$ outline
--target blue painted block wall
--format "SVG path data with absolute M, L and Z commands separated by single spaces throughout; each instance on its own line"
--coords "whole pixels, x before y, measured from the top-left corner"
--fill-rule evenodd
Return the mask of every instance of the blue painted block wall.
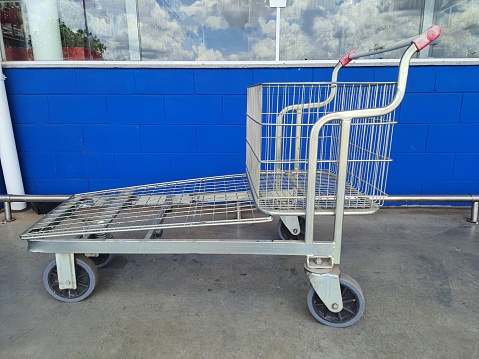
M 246 87 L 259 82 L 276 81 L 328 81 L 331 68 L 159 69 L 9 68 L 5 70 L 8 96 L 27 194 L 67 194 L 164 181 L 244 172 Z M 412 66 L 405 99 L 398 110 L 388 188 L 389 194 L 454 194 L 479 193 L 479 66 Z M 340 72 L 340 81 L 395 81 L 396 69 L 391 67 L 349 67 Z

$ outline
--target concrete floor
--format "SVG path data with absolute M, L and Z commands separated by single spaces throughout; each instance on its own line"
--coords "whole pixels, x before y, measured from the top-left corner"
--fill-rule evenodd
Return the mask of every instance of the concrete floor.
M 306 299 L 309 283 L 303 271 L 304 258 L 283 256 L 117 255 L 107 268 L 100 269 L 100 282 L 91 296 L 83 302 L 69 304 L 55 301 L 44 288 L 41 275 L 53 256 L 28 252 L 18 235 L 40 217 L 31 211 L 15 213 L 16 221 L 0 225 L 0 358 L 260 358 L 479 358 L 479 226 L 466 222 L 470 208 L 443 208 L 427 209 L 383 208 L 376 215 L 346 218 L 341 269 L 359 282 L 366 298 L 366 309 L 361 321 L 346 329 L 334 329 L 317 323 L 307 310 Z M 276 222 L 227 230 L 234 235 L 241 231 L 260 238 L 275 236 Z M 320 218 L 319 233 L 329 235 L 331 231 L 331 218 Z M 204 228 L 194 233 L 205 236 L 211 229 Z

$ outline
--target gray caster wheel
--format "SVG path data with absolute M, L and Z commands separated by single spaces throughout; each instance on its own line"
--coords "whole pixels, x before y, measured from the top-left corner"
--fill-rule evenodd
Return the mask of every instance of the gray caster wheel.
M 43 280 L 46 290 L 56 299 L 65 302 L 78 302 L 88 297 L 94 289 L 98 280 L 98 274 L 97 269 L 92 260 L 82 255 L 75 255 L 75 271 L 76 275 L 77 289 L 67 289 L 61 290 L 59 287 L 56 261 L 52 261 L 47 267 L 44 273 Z
M 105 267 L 110 263 L 114 256 L 113 254 L 108 254 L 102 253 L 104 254 L 100 254 L 97 256 L 87 257 L 95 264 L 96 268 L 101 268 Z
M 278 224 L 278 235 L 281 240 L 304 240 L 305 236 L 305 218 L 303 217 L 298 217 L 299 221 L 300 229 L 300 233 L 295 235 L 296 234 L 291 233 L 281 219 L 279 219 Z
M 313 317 L 321 323 L 328 326 L 339 328 L 347 327 L 357 322 L 361 317 L 364 311 L 365 303 L 361 288 L 355 280 L 347 275 L 341 274 L 340 277 L 340 286 L 342 294 L 343 305 L 343 309 L 337 313 L 331 312 L 321 300 L 312 286 L 310 289 L 307 296 L 308 307 Z

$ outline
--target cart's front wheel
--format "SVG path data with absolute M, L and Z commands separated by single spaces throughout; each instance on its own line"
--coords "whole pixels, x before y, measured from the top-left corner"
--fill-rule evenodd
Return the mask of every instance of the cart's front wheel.
M 92 260 L 96 267 L 97 268 L 102 268 L 106 266 L 110 263 L 114 256 L 113 254 L 102 253 L 97 256 L 87 257 Z
M 340 286 L 342 295 L 343 309 L 337 313 L 330 311 L 319 297 L 313 287 L 311 287 L 307 296 L 308 303 L 308 307 L 313 317 L 319 321 L 319 322 L 328 326 L 339 328 L 347 327 L 357 322 L 361 317 L 364 311 L 365 303 L 364 297 L 361 289 L 358 283 L 352 278 L 346 275 L 342 274 L 340 276 Z
M 300 233 L 296 234 L 291 233 L 284 223 L 281 219 L 279 219 L 278 224 L 278 235 L 281 240 L 304 240 L 305 236 L 305 218 L 303 217 L 298 217 L 300 229 Z
M 98 280 L 98 274 L 97 269 L 92 260 L 82 255 L 75 255 L 75 269 L 77 288 L 75 289 L 60 289 L 59 285 L 56 261 L 52 261 L 47 267 L 44 273 L 43 279 L 45 287 L 50 294 L 56 299 L 65 302 L 78 302 L 88 297 L 94 289 Z

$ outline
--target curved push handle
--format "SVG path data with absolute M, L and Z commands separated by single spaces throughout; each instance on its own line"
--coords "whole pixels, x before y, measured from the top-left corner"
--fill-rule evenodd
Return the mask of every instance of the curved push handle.
M 434 25 L 429 28 L 423 33 L 417 36 L 412 37 L 386 46 L 380 46 L 376 47 L 372 50 L 364 52 L 357 52 L 354 50 L 349 53 L 341 58 L 339 62 L 343 67 L 347 65 L 351 60 L 366 56 L 368 56 L 387 52 L 402 48 L 414 44 L 418 52 L 425 48 L 438 38 L 442 34 L 442 29 L 438 25 Z

